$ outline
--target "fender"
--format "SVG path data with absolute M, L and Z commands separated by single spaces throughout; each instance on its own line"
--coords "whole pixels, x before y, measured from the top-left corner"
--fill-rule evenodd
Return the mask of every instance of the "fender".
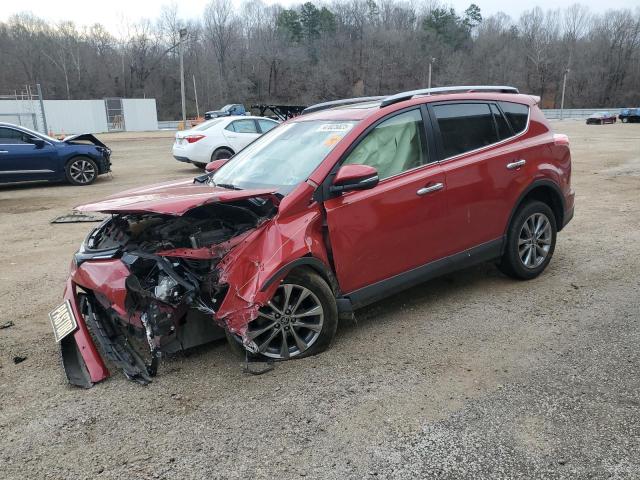
M 504 229 L 505 236 L 507 235 L 509 226 L 511 223 L 513 217 L 527 195 L 536 188 L 541 187 L 550 187 L 555 193 L 556 198 L 559 199 L 561 208 L 561 217 L 557 219 L 557 227 L 559 232 L 565 224 L 564 219 L 566 212 L 565 199 L 558 184 L 548 179 L 536 179 L 522 191 L 514 205 Z M 553 206 L 551 206 L 552 210 Z
M 331 286 L 335 293 L 337 290 L 338 285 L 334 274 L 328 266 L 321 260 L 312 256 L 306 256 L 294 260 L 282 266 L 265 281 L 260 291 L 265 291 L 275 282 L 283 279 L 289 272 L 298 267 L 303 266 L 308 266 L 320 273 Z
M 312 187 L 305 184 L 301 197 L 303 201 L 299 207 L 295 205 L 283 209 L 288 213 L 266 222 L 251 234 L 218 263 L 219 282 L 229 284 L 229 290 L 216 313 L 216 319 L 233 333 L 243 336 L 249 322 L 257 317 L 259 308 L 270 300 L 279 286 L 278 280 L 288 271 L 292 263 L 319 266 L 315 261 L 319 261 L 323 272 L 327 271 L 324 266 L 328 264 L 326 249 L 321 234 L 322 216 L 317 202 L 308 203 Z

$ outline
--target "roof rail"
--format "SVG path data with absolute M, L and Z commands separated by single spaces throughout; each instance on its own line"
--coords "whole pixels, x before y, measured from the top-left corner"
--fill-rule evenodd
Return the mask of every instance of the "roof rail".
M 325 102 L 313 105 L 306 108 L 302 111 L 302 114 L 306 114 L 340 106 L 352 105 L 355 104 L 362 103 L 384 99 L 389 97 L 381 96 L 371 96 L 369 97 L 359 97 Z
M 380 108 L 396 103 L 413 98 L 414 96 L 421 95 L 442 94 L 446 93 L 479 92 L 519 93 L 518 88 L 507 86 L 451 86 L 449 87 L 440 87 L 416 90 L 398 93 L 384 98 L 381 103 Z

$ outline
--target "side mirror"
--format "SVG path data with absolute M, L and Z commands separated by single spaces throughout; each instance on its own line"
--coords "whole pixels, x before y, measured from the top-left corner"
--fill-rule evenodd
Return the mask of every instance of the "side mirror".
M 37 149 L 44 147 L 45 143 L 45 141 L 44 140 L 37 137 L 31 137 L 30 139 L 29 137 L 29 142 L 33 144 Z
M 376 169 L 367 165 L 343 165 L 338 171 L 330 188 L 330 193 L 341 193 L 349 191 L 370 189 L 376 186 L 379 181 L 378 173 Z
M 208 163 L 205 168 L 206 172 L 210 173 L 214 172 L 220 168 L 229 161 L 229 157 L 225 159 L 221 159 L 213 161 Z

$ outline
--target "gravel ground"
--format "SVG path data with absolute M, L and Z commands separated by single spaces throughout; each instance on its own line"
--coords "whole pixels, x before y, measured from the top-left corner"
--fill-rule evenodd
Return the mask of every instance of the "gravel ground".
M 113 149 L 114 174 L 89 187 L 54 185 L 0 187 L 0 297 L 2 301 L 0 325 L 11 320 L 15 325 L 0 332 L 0 479 L 294 478 L 640 478 L 640 296 L 640 125 L 587 126 L 577 122 L 554 123 L 555 130 L 570 134 L 574 163 L 573 183 L 577 193 L 576 217 L 560 235 L 553 261 L 542 277 L 526 283 L 509 280 L 488 264 L 431 281 L 358 312 L 356 322 L 342 322 L 332 348 L 318 357 L 283 363 L 263 376 L 248 376 L 222 341 L 163 362 L 158 378 L 146 388 L 127 381 L 120 373 L 87 391 L 66 385 L 46 313 L 60 301 L 68 264 L 91 224 L 50 225 L 48 221 L 77 205 L 133 186 L 197 174 L 195 168 L 173 161 L 170 155 L 171 133 L 101 135 Z M 27 357 L 15 365 L 14 356 Z

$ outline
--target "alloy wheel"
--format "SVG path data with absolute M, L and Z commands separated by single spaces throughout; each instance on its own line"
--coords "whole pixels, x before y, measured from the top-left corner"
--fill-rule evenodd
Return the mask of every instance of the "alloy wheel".
M 319 337 L 323 327 L 324 319 L 324 313 L 322 305 L 317 296 L 310 290 L 300 285 L 289 283 L 283 283 L 278 289 L 270 302 L 259 310 L 259 317 L 249 324 L 247 338 L 256 345 L 258 353 L 270 358 L 279 359 L 286 359 L 301 355 L 313 345 Z
M 523 265 L 530 269 L 534 269 L 540 266 L 544 262 L 547 257 L 551 247 L 552 237 L 552 230 L 550 222 L 547 216 L 542 213 L 534 213 L 525 220 L 520 232 L 518 242 L 518 251 L 519 257 Z
M 96 171 L 94 165 L 90 162 L 83 159 L 79 159 L 72 163 L 69 169 L 69 173 L 73 180 L 79 184 L 85 184 L 89 183 L 93 181 L 96 175 Z

